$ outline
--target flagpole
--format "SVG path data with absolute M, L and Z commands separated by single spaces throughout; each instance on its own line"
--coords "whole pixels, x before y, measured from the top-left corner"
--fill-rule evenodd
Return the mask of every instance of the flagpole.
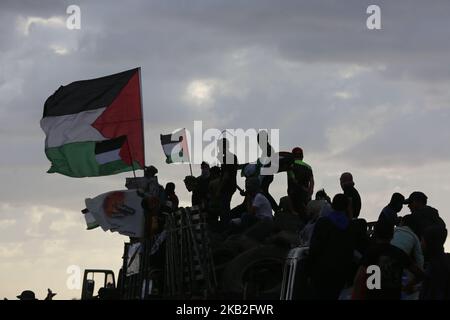
M 188 158 L 190 171 L 191 176 L 193 176 L 192 166 L 190 156 L 189 147 L 187 143 L 187 141 L 185 141 L 186 145 L 186 149 L 188 154 Z M 186 128 L 183 128 L 184 132 L 184 136 L 186 140 L 187 139 L 186 130 Z
M 143 153 L 143 163 L 142 165 L 144 170 L 145 168 L 145 140 L 144 123 L 143 104 L 142 86 L 141 67 L 138 67 L 138 71 L 140 90 L 140 98 L 141 116 L 142 135 Z
M 132 171 L 133 169 L 133 174 L 134 178 L 136 178 L 136 174 L 135 171 L 133 158 L 131 153 L 131 149 L 130 142 L 128 140 L 128 136 L 126 136 L 128 146 L 128 150 L 131 161 Z

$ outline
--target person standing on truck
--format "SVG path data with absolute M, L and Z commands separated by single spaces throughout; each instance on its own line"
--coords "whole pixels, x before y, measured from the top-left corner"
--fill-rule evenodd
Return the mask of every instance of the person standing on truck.
M 310 240 L 309 259 L 309 270 L 314 299 L 337 300 L 346 283 L 352 262 L 354 248 L 349 230 L 350 220 L 348 210 L 349 199 L 343 194 L 338 194 L 334 196 L 332 203 L 332 209 L 327 216 L 319 218 L 316 223 Z
M 178 209 L 179 204 L 179 200 L 176 194 L 175 193 L 175 184 L 172 182 L 170 182 L 166 184 L 165 191 L 166 201 L 170 201 L 172 205 L 172 210 L 175 211 Z
M 273 156 L 278 156 L 278 154 L 275 154 L 275 151 L 269 142 L 269 137 L 267 131 L 262 130 L 258 132 L 257 139 L 258 144 L 262 151 L 262 156 L 258 160 L 258 165 L 261 167 L 269 167 L 272 165 L 271 160 Z M 278 211 L 279 208 L 277 203 L 269 191 L 270 184 L 273 182 L 274 178 L 273 174 L 260 175 L 261 186 L 261 190 L 264 194 L 266 198 L 270 201 L 272 208 L 275 212 Z
M 352 174 L 350 172 L 346 172 L 341 175 L 340 180 L 340 184 L 344 194 L 350 199 L 351 214 L 351 218 L 353 219 L 357 219 L 359 217 L 361 209 L 361 198 L 359 193 L 354 186 L 356 186 L 355 185 Z
M 294 161 L 287 173 L 288 177 L 288 196 L 290 197 L 295 209 L 301 216 L 305 223 L 307 222 L 306 213 L 306 207 L 312 196 L 314 188 L 314 182 L 313 171 L 310 165 L 303 161 L 303 150 L 299 147 L 295 147 L 292 151 Z
M 186 176 L 184 180 L 187 190 L 192 193 L 191 200 L 192 206 L 199 206 L 202 208 L 206 208 L 208 203 L 208 187 L 210 179 L 210 167 L 208 163 L 202 161 L 201 166 L 201 172 L 200 176 L 196 177 L 192 176 Z
M 378 221 L 381 223 L 385 223 L 389 224 L 393 226 L 398 226 L 400 222 L 401 219 L 398 217 L 398 213 L 402 210 L 405 199 L 405 197 L 401 194 L 397 192 L 393 194 L 389 203 L 386 207 L 384 207 L 379 216 Z
M 223 225 L 227 225 L 230 219 L 230 205 L 233 195 L 237 189 L 237 177 L 238 163 L 237 156 L 229 150 L 229 144 L 228 139 L 224 138 L 220 140 L 218 145 L 219 151 L 218 158 L 221 164 L 221 177 L 220 184 L 221 206 L 221 211 L 220 220 Z
M 415 191 L 405 200 L 405 204 L 407 204 L 411 212 L 412 216 L 414 220 L 415 230 L 413 230 L 417 235 L 420 239 L 425 232 L 427 228 L 434 226 L 439 226 L 443 228 L 446 228 L 445 222 L 440 217 L 437 209 L 427 205 L 428 197 L 424 193 L 419 191 Z

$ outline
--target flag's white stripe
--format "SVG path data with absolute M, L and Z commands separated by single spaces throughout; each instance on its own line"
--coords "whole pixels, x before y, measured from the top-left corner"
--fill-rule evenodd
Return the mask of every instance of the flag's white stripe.
M 120 154 L 119 156 L 120 149 L 117 149 L 98 154 L 96 154 L 96 160 L 99 164 L 103 164 L 121 159 Z
M 162 145 L 163 149 L 164 152 L 166 156 L 171 156 L 172 153 L 174 148 L 181 143 L 179 142 L 174 142 L 176 143 L 164 144 Z M 177 151 L 180 151 L 181 147 L 179 147 L 178 146 Z
M 58 147 L 68 143 L 92 141 L 101 141 L 107 139 L 97 130 L 90 125 L 103 113 L 106 108 L 99 108 L 101 109 L 89 110 L 75 114 L 50 117 L 46 117 L 41 120 L 41 127 L 46 134 L 46 148 Z

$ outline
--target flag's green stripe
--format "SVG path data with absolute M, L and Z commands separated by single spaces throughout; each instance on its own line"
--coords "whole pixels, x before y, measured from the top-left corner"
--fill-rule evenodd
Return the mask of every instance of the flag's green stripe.
M 87 226 L 87 230 L 92 230 L 100 226 L 99 225 L 97 222 L 91 222 L 93 223 L 88 223 Z
M 96 160 L 95 155 L 95 142 L 77 142 L 63 145 L 59 147 L 45 149 L 47 157 L 52 164 L 47 173 L 52 173 L 56 172 L 73 177 L 82 177 L 97 176 L 110 175 L 133 170 L 133 167 L 128 165 L 121 160 L 118 160 L 100 165 Z M 134 169 L 141 169 L 140 165 L 134 160 Z

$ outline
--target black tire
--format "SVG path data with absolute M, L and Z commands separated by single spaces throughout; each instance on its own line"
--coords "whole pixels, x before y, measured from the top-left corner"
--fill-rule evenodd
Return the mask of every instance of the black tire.
M 268 244 L 274 245 L 278 247 L 282 247 L 288 249 L 296 246 L 299 245 L 299 235 L 296 233 L 285 231 L 281 231 L 267 239 L 265 243 Z
M 231 239 L 224 242 L 220 246 L 215 248 L 212 252 L 215 271 L 216 275 L 219 285 L 223 284 L 222 283 L 222 278 L 223 272 L 230 261 L 231 261 L 243 252 L 260 244 L 250 239 L 245 239 L 247 238 L 244 236 L 239 235 L 231 237 Z
M 261 244 L 260 243 L 260 242 L 254 239 L 250 238 L 243 234 L 236 234 L 238 235 L 233 235 L 228 237 L 222 244 L 221 247 L 226 247 L 236 251 L 236 255 L 248 250 Z
M 216 267 L 218 267 L 226 264 L 235 258 L 239 253 L 236 249 L 225 245 L 220 247 L 215 248 L 212 252 L 213 260 Z
M 303 223 L 298 215 L 294 215 L 290 213 L 287 213 L 283 212 L 281 213 L 277 213 L 274 218 L 274 223 L 275 227 L 281 230 L 297 233 L 298 232 L 304 227 L 304 223 Z
M 255 224 L 246 230 L 243 234 L 249 238 L 255 239 L 257 241 L 261 242 L 265 240 L 267 238 L 274 233 L 275 229 L 275 227 L 274 223 L 275 222 L 262 220 L 263 221 L 259 221 Z
M 242 253 L 228 263 L 223 272 L 222 279 L 222 287 L 224 292 L 228 298 L 243 299 L 241 298 L 256 299 L 279 299 L 281 290 L 281 284 L 284 265 L 288 250 L 278 247 L 269 245 L 256 247 Z
M 219 233 L 209 230 L 208 233 L 208 235 L 210 243 L 211 248 L 216 248 L 221 247 L 224 241 L 225 240 L 223 235 Z

